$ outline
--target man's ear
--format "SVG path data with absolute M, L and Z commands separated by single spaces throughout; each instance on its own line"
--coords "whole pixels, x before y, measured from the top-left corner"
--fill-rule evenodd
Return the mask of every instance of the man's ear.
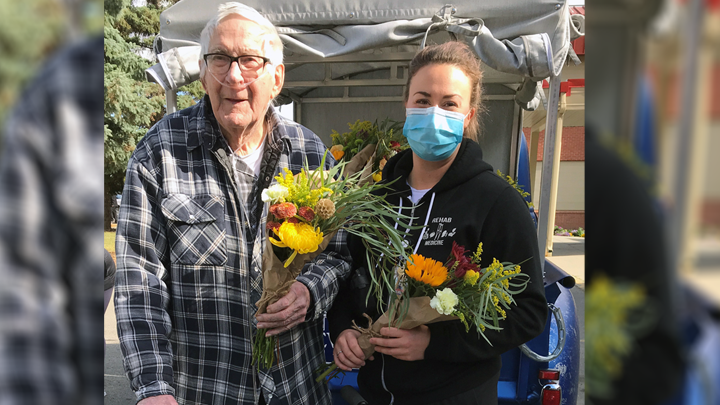
M 272 97 L 273 99 L 279 95 L 282 88 L 284 84 L 284 79 L 285 67 L 283 63 L 275 67 L 274 78 L 274 83 L 272 91 Z
M 201 74 L 200 78 L 199 79 L 204 90 L 207 94 L 207 88 L 204 82 L 204 75 Z M 200 60 L 199 58 L 198 63 L 200 70 L 200 72 L 203 72 L 203 69 L 202 69 L 204 61 L 201 58 Z

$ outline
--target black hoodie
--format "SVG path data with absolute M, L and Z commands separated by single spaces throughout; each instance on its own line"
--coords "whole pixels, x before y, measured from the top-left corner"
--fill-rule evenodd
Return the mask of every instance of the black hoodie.
M 518 192 L 494 173 L 492 167 L 482 160 L 481 147 L 473 141 L 464 139 L 455 160 L 442 178 L 419 202 L 412 215 L 416 218 L 414 225 L 427 225 L 419 245 L 421 229 L 413 231 L 407 241 L 417 253 L 444 263 L 450 257 L 453 240 L 472 252 L 483 242 L 482 267 L 487 267 L 495 257 L 500 261 L 522 263 L 522 272 L 530 275 L 530 281 L 525 291 L 515 296 L 517 304 L 507 311 L 507 319 L 500 322 L 503 331 L 484 331 L 492 347 L 472 328 L 468 334 L 460 321 L 448 321 L 428 325 L 432 335 L 423 360 L 410 362 L 376 353 L 374 361 L 369 361 L 359 370 L 358 381 L 361 394 L 372 404 L 388 404 L 392 393 L 395 404 L 426 404 L 449 398 L 479 386 L 499 372 L 501 365 L 500 354 L 538 336 L 544 328 L 547 312 L 536 232 L 525 202 Z M 381 315 L 372 301 L 366 308 L 364 299 L 367 289 L 358 291 L 355 274 L 342 288 L 328 316 L 333 342 L 339 333 L 350 328 L 353 319 L 360 325 L 367 325 L 361 316 L 364 311 L 376 319 Z M 388 195 L 387 200 L 394 206 L 412 207 L 407 179 L 413 167 L 411 150 L 405 150 L 389 160 L 383 171 L 383 181 L 398 179 L 392 186 L 396 192 Z M 365 254 L 356 238 L 348 240 L 355 261 L 360 267 L 365 261 Z

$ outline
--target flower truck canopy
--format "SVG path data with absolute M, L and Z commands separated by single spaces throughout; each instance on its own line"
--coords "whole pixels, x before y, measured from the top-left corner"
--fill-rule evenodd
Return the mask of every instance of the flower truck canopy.
M 345 56 L 356 65 L 360 62 L 401 61 L 410 59 L 425 36 L 445 31 L 445 38 L 434 42 L 444 42 L 449 35 L 470 43 L 483 63 L 499 74 L 489 74 L 493 81 L 520 84 L 525 78 L 535 82 L 559 74 L 571 48 L 570 41 L 580 34 L 571 22 L 568 5 L 563 1 L 533 0 L 456 0 L 449 4 L 434 0 L 291 0 L 247 0 L 243 2 L 256 9 L 276 26 L 285 46 L 285 55 L 289 65 Z M 161 28 L 154 47 L 160 63 L 148 70 L 148 78 L 170 91 L 198 79 L 200 51 L 199 40 L 202 29 L 224 0 L 183 0 L 163 12 L 160 18 Z M 288 69 L 286 81 L 308 81 L 304 71 Z M 351 74 L 352 70 L 345 66 L 336 74 L 343 75 Z M 535 86 L 530 86 L 530 98 L 535 94 Z M 366 69 L 367 65 L 361 64 L 358 69 Z

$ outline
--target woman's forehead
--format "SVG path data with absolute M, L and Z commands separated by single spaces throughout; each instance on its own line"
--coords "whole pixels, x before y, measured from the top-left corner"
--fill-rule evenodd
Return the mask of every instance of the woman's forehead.
M 471 84 L 470 79 L 461 69 L 453 65 L 445 64 L 433 64 L 420 68 L 413 77 L 410 84 L 411 90 L 411 94 L 416 91 L 433 92 L 456 93 L 463 94 L 466 90 L 469 94 Z

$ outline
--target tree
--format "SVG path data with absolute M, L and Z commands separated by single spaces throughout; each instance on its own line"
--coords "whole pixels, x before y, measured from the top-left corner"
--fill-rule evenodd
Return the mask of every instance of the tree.
M 147 6 L 136 6 L 129 4 L 129 0 L 106 0 L 105 5 L 105 66 L 104 70 L 105 106 L 105 229 L 109 231 L 111 217 L 110 212 L 112 201 L 122 191 L 127 163 L 138 142 L 154 124 L 162 118 L 166 111 L 164 90 L 158 84 L 147 82 L 145 78 L 145 70 L 156 61 L 147 59 L 141 55 L 151 55 L 153 41 L 159 30 L 159 16 L 165 5 L 170 5 L 178 1 L 148 1 Z M 178 97 L 178 108 L 184 108 L 193 104 L 201 97 L 202 91 L 197 82 L 180 89 Z
M 30 0 L 26 1 L 6 0 L 0 0 L 0 10 L 3 10 L 3 21 L 0 25 L 0 79 L 0 129 L 4 122 L 4 117 L 15 102 L 20 90 L 29 79 L 33 76 L 43 60 L 61 46 L 64 42 L 66 31 L 66 14 L 62 3 L 54 0 Z

